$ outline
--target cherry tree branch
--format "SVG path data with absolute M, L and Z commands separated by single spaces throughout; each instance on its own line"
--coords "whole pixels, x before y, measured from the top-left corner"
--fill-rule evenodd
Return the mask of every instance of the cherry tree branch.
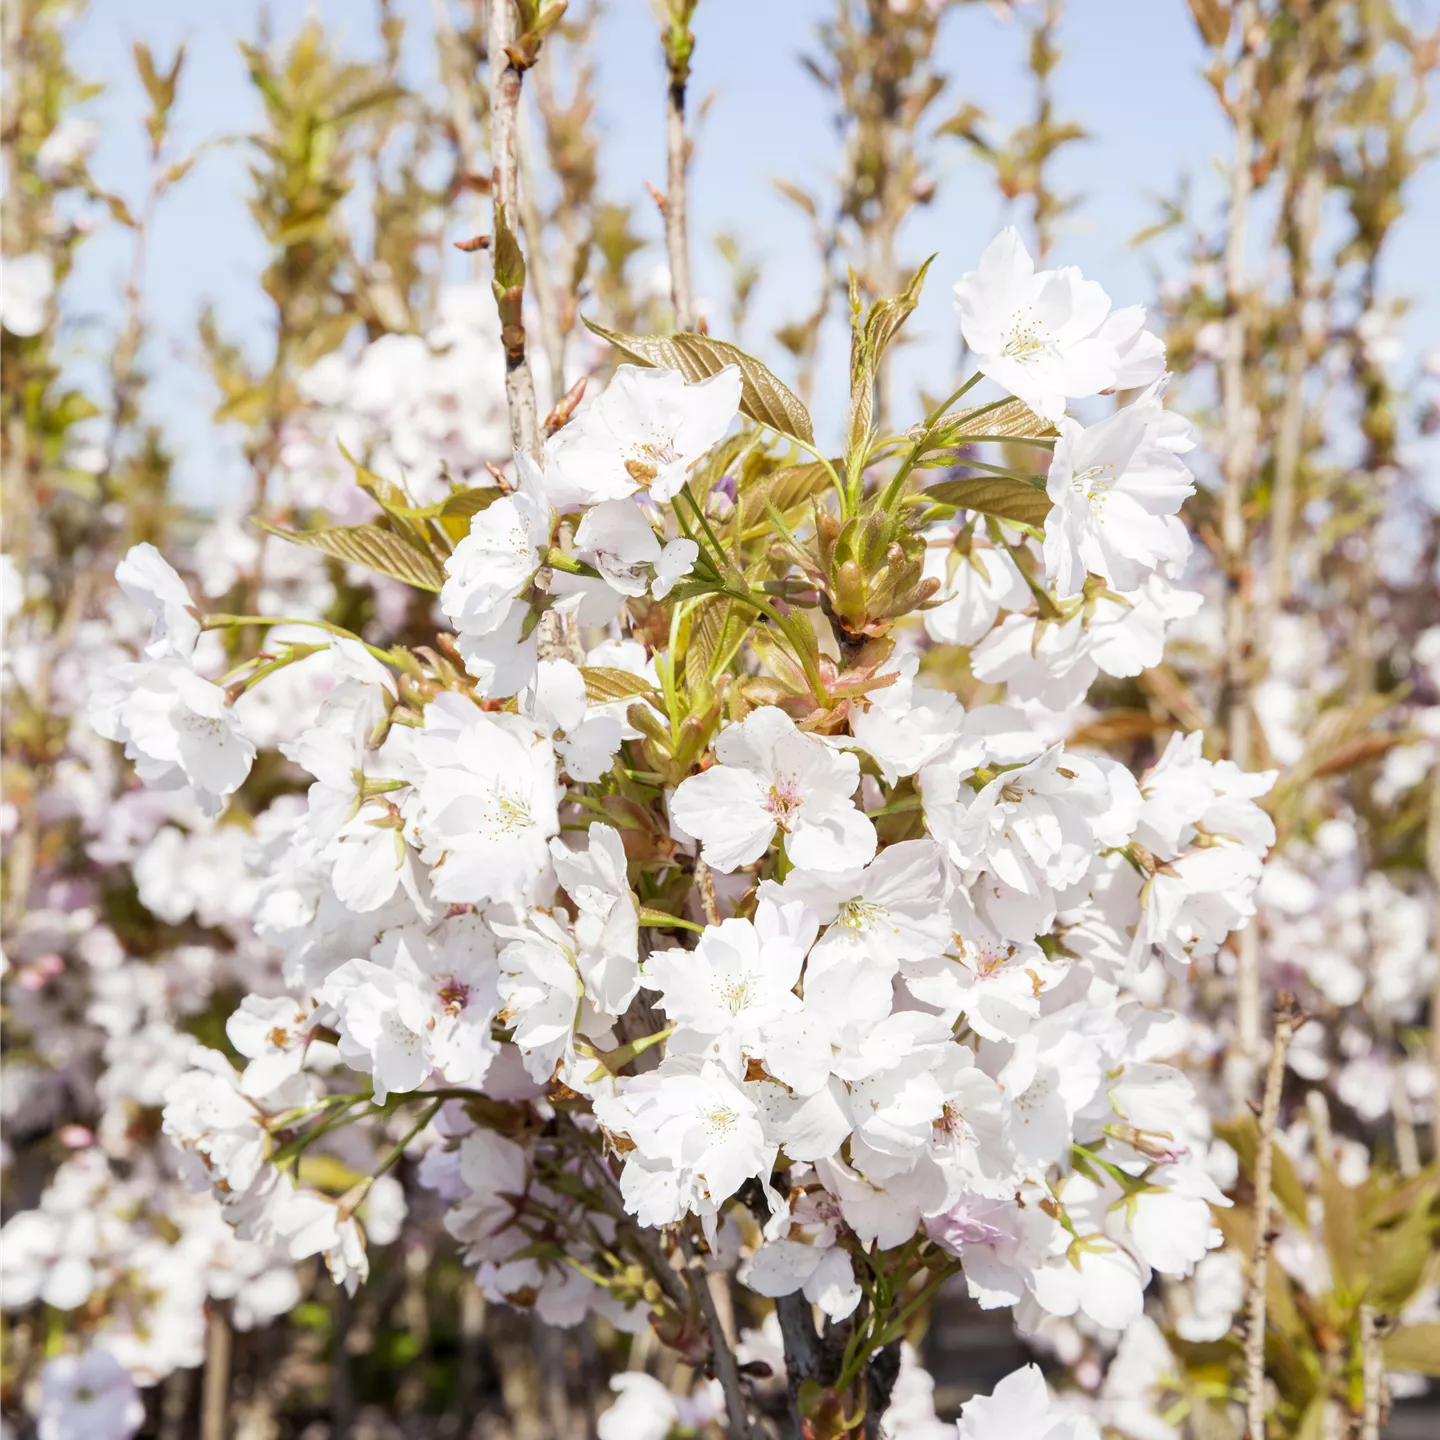
M 492 249 L 495 265 L 495 288 L 501 316 L 502 340 L 506 357 L 506 392 L 512 447 L 535 458 L 540 452 L 539 418 L 533 379 L 527 356 L 523 312 L 524 264 L 516 229 L 520 224 L 518 115 L 523 75 L 510 53 L 517 40 L 514 8 L 510 0 L 493 0 L 489 8 L 488 43 L 490 73 L 490 145 L 493 168 L 492 191 L 495 221 Z
M 1252 165 L 1257 97 L 1259 22 L 1258 0 L 1241 0 L 1236 9 L 1240 50 L 1233 71 L 1236 86 L 1228 106 L 1234 128 L 1224 266 L 1225 306 L 1225 343 L 1220 378 L 1224 441 L 1221 523 L 1225 586 L 1224 647 L 1220 709 L 1230 758 L 1244 769 L 1250 762 L 1248 671 L 1250 660 L 1250 583 L 1247 558 L 1248 530 L 1244 509 L 1253 462 L 1253 420 L 1246 391 L 1248 321 L 1247 238 L 1249 209 L 1253 191 Z M 1261 1010 L 1259 931 L 1253 924 L 1237 935 L 1237 1028 L 1231 1062 L 1236 1096 L 1249 1092 L 1260 1044 Z
M 696 324 L 689 260 L 687 175 L 690 145 L 686 131 L 686 96 L 694 38 L 688 24 L 699 0 L 671 0 L 669 23 L 661 36 L 668 68 L 666 123 L 667 168 L 667 192 L 663 208 L 675 330 L 692 331 Z
M 744 1395 L 737 1361 L 708 1285 L 702 1262 L 696 1254 L 682 1224 L 677 1230 L 678 1242 L 686 1262 L 686 1276 L 708 1333 L 711 1349 L 711 1362 L 725 1398 L 730 1440 L 749 1440 L 753 1433 L 748 1410 Z
M 1259 1122 L 1255 1172 L 1255 1193 L 1252 1210 L 1253 1233 L 1247 1289 L 1245 1345 L 1247 1440 L 1265 1440 L 1265 1339 L 1267 1319 L 1267 1296 L 1266 1283 L 1270 1240 L 1269 1227 L 1272 1203 L 1273 1149 L 1287 1056 L 1298 1019 L 1292 997 L 1283 992 L 1276 1000 L 1274 1034 Z

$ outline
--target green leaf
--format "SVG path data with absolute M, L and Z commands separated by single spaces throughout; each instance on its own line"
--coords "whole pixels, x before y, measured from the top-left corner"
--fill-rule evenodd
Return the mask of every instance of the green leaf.
M 1431 1376 L 1440 1376 L 1440 1322 L 1428 1322 L 1400 1327 L 1382 1340 L 1383 1357 L 1386 1368 Z
M 343 526 L 307 531 L 289 531 L 258 522 L 268 532 L 288 541 L 318 549 L 338 559 L 357 564 L 415 587 L 438 593 L 444 582 L 444 573 L 434 556 L 410 543 L 394 532 L 372 525 Z
M 825 489 L 829 482 L 828 472 L 820 462 L 813 461 L 802 464 L 782 467 L 744 487 L 743 492 L 747 520 L 763 514 L 769 504 L 782 514 L 808 501 Z
M 125 227 L 132 229 L 136 228 L 137 223 L 125 200 L 117 194 L 97 190 L 96 195 L 107 207 L 113 219 Z
M 1308 1228 L 1308 1195 L 1288 1155 L 1272 1142 L 1272 1194 L 1297 1222 Z M 1254 1115 L 1243 1114 L 1228 1120 L 1215 1122 L 1214 1132 L 1235 1150 L 1242 1172 L 1253 1181 L 1258 1147 L 1258 1126 Z
M 901 294 L 879 298 L 872 303 L 862 319 L 859 280 L 851 269 L 849 291 L 852 330 L 850 358 L 850 402 L 846 426 L 846 457 L 849 483 L 857 486 L 873 439 L 872 427 L 875 385 L 884 354 L 909 315 L 914 311 L 928 270 L 934 259 L 934 254 L 918 268 Z
M 270 398 L 269 386 L 240 388 L 213 412 L 213 418 L 218 422 L 232 422 L 242 424 L 252 424 L 262 418 L 266 411 Z
M 666 598 L 671 604 L 718 593 L 717 583 L 710 580 L 686 578 L 677 583 L 671 590 Z
M 1051 422 L 1036 414 L 1020 400 L 1013 399 L 960 410 L 943 418 L 936 427 L 931 437 L 932 445 L 942 448 L 954 446 L 967 440 L 983 436 L 1005 438 L 1052 438 L 1058 436 L 1058 430 Z M 914 439 L 922 439 L 923 427 L 918 427 L 910 432 Z
M 1294 1440 L 1325 1440 L 1326 1430 L 1326 1419 L 1329 1399 L 1328 1392 L 1318 1389 L 1306 1407 L 1294 1432 Z
M 944 481 L 923 491 L 915 498 L 935 503 L 949 505 L 1036 527 L 1043 527 L 1052 505 L 1046 491 L 1037 485 L 1005 477 L 978 477 Z
M 1377 1234 L 1366 1299 L 1380 1314 L 1396 1315 L 1406 1307 L 1420 1286 L 1434 1251 L 1437 1218 L 1432 1211 L 1432 1193 L 1423 1193 L 1397 1224 Z
M 932 254 L 917 270 L 903 292 L 897 295 L 880 299 L 871 306 L 865 322 L 865 339 L 872 364 L 878 360 L 906 320 L 916 307 L 927 273 L 936 256 Z
M 686 680 L 689 690 L 694 693 L 713 680 L 728 664 L 743 643 L 753 623 L 751 610 L 725 597 L 716 597 L 697 606 L 685 655 Z
M 587 698 L 591 703 L 598 704 L 641 697 L 652 697 L 656 693 L 654 687 L 648 680 L 624 670 L 607 667 L 579 667 L 585 683 Z
M 713 376 L 730 364 L 739 367 L 742 380 L 741 411 L 750 418 L 807 445 L 814 445 L 813 425 L 809 413 L 799 398 L 761 363 L 732 344 L 703 335 L 686 333 L 664 336 L 636 336 L 615 332 L 585 319 L 586 328 L 639 364 L 678 370 L 691 383 Z
M 411 520 L 422 520 L 446 518 L 469 518 L 489 507 L 505 493 L 497 487 L 477 487 L 457 489 L 443 500 L 424 507 L 412 507 L 400 504 L 379 502 L 389 513 Z

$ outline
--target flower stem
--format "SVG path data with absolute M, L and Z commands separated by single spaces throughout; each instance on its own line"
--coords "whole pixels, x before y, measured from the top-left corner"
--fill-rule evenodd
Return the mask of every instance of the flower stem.
M 925 451 L 937 426 L 949 409 L 981 379 L 981 372 L 977 371 L 928 415 L 922 434 L 900 465 L 881 496 L 878 508 L 888 511 L 892 509 L 912 468 Z

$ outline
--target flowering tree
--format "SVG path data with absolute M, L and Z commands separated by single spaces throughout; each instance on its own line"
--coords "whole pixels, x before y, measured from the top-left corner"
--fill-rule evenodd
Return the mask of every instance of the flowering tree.
M 1125 675 L 1159 659 L 1166 622 L 1190 603 L 1171 581 L 1190 545 L 1174 514 L 1190 491 L 1188 426 L 1162 407 L 1163 346 L 1075 270 L 1037 271 L 1015 231 L 1005 231 L 955 288 L 977 372 L 911 430 L 883 435 L 872 421 L 874 374 L 925 278 L 855 314 L 847 451 L 826 458 L 795 395 L 751 357 L 705 335 L 604 336 L 635 360 L 493 485 L 457 489 L 427 506 L 367 473 L 380 522 L 294 536 L 436 595 L 447 626 L 426 645 L 375 647 L 326 620 L 204 613 L 152 546 L 131 551 L 116 578 L 153 619 L 151 639 L 91 702 L 91 720 L 154 786 L 188 785 L 211 814 L 245 785 L 257 755 L 243 707 L 287 668 L 325 658 L 336 687 L 285 753 L 314 776 L 302 817 L 272 843 L 257 904 L 261 934 L 284 948 L 288 994 L 245 999 L 226 1027 L 245 1070 L 210 1050 L 170 1090 L 164 1124 L 245 1238 L 279 1239 L 353 1288 L 367 1273 L 358 1206 L 407 1146 L 433 1136 L 423 1173 L 490 1298 L 516 1298 L 559 1320 L 596 1310 L 624 1328 L 650 1324 L 718 1377 L 732 1434 L 750 1434 L 753 1406 L 705 1278 L 748 1233 L 740 1282 L 778 1302 L 794 1426 L 833 1434 L 884 1416 L 907 1316 L 959 1268 L 980 1303 L 1127 1324 L 1153 1271 L 1184 1276 L 1207 1251 L 1218 1190 L 1202 1164 L 1209 1124 L 1183 1074 L 1158 1061 L 1165 1016 L 1130 999 L 1125 977 L 1157 951 L 1180 973 L 1248 920 L 1272 824 L 1253 802 L 1274 780 L 1205 759 L 1193 735 L 1138 778 L 1104 755 L 1072 751 L 1007 699 L 1076 704 L 1099 669 Z M 405 1133 L 374 1170 L 337 1199 L 303 1184 L 306 1152 L 342 1124 L 405 1113 Z M 999 687 L 996 702 L 971 708 L 922 683 L 896 624 L 914 614 L 971 645 L 976 676 Z M 218 679 L 196 662 L 202 636 L 263 627 L 262 648 Z M 979 458 L 986 445 L 1019 440 L 1054 452 L 1046 482 Z M 1066 401 L 1124 388 L 1140 397 L 1092 427 L 1065 417 Z M 986 379 L 1014 393 L 959 406 Z M 933 467 L 972 472 L 923 487 Z
M 1291 566 L 1298 492 L 1324 494 L 1350 531 L 1382 523 L 1298 461 L 1316 305 L 1333 304 L 1365 413 L 1365 474 L 1390 473 L 1373 293 L 1380 227 L 1354 76 L 1393 56 L 1250 4 L 1195 7 L 1241 154 L 1221 240 L 1197 233 L 1195 285 L 1166 293 L 1164 337 L 1059 258 L 1049 158 L 1079 133 L 1051 114 L 1057 4 L 1033 24 L 1036 120 L 998 145 L 970 106 L 939 127 L 987 156 L 1007 196 L 1032 203 L 1037 253 L 1006 227 L 953 286 L 963 373 L 907 416 L 888 363 L 938 258 L 901 268 L 895 238 L 928 189 L 920 121 L 938 94 L 939 5 L 838 6 L 819 71 L 855 123 L 833 230 L 805 192 L 827 268 L 849 247 L 850 369 L 836 444 L 811 419 L 822 306 L 779 338 L 801 363 L 800 393 L 706 326 L 689 281 L 687 105 L 694 0 L 664 6 L 667 295 L 635 293 L 627 218 L 597 196 L 586 73 L 542 63 L 590 33 L 562 4 L 516 0 L 441 19 L 442 109 L 404 90 L 393 15 L 378 65 L 343 64 L 308 25 L 288 51 L 245 49 L 267 115 L 253 170 L 275 344 L 258 364 L 203 322 L 223 420 L 243 426 L 252 493 L 193 537 L 164 510 L 164 451 L 139 422 L 139 279 L 101 404 L 61 389 L 54 340 L 77 203 L 128 217 L 141 259 L 148 225 L 91 180 L 58 28 L 34 6 L 11 184 L 29 199 L 6 245 L 7 494 L 24 498 L 22 546 L 7 549 L 7 883 L 6 1074 L 28 1196 L 6 1222 L 3 1306 L 81 1340 L 24 1374 L 42 1438 L 133 1433 L 149 1422 L 136 1388 L 165 1381 L 161 1425 L 225 1434 L 230 1345 L 334 1281 L 332 1433 L 349 1433 L 344 1326 L 378 1252 L 405 1235 L 409 1334 L 423 1328 L 429 1258 L 457 1251 L 465 1300 L 612 1337 L 607 1358 L 629 1357 L 599 1435 L 951 1436 L 913 1346 L 942 1288 L 1001 1313 L 1080 1382 L 1058 1399 L 1029 1365 L 962 1410 L 965 1440 L 1227 1433 L 1314 1435 L 1346 1408 L 1373 1434 L 1391 1372 L 1433 1372 L 1438 1172 L 1417 1150 L 1434 1102 L 1416 1037 L 1433 971 L 1424 826 L 1437 650 L 1406 575 Z M 1363 314 L 1314 280 L 1316 233 L 1284 220 L 1293 265 L 1282 295 L 1245 283 L 1243 231 L 1258 150 L 1298 187 L 1317 149 L 1354 199 Z M 1336 699 L 1263 635 L 1341 587 L 1347 620 L 1300 637 L 1332 681 L 1374 615 L 1402 634 L 1415 690 Z M 435 134 L 450 148 L 467 255 L 488 254 L 489 280 L 431 282 L 443 195 L 415 178 Z M 183 55 L 167 71 L 142 52 L 157 200 L 188 168 L 165 148 Z M 1332 1130 L 1331 1102 L 1394 1129 L 1395 1162 Z M 1191 378 L 1213 361 L 1221 410 L 1182 377 L 1198 428 L 1170 402 L 1166 339 Z M 369 166 L 374 245 L 356 248 L 342 202 Z M 1244 566 L 1260 541 L 1281 588 L 1252 595 Z M 1265 88 L 1299 57 L 1312 88 Z M 676 1357 L 669 1385 L 646 1372 L 654 1344 Z M 174 1380 L 205 1362 L 200 1407 Z M 532 174 L 539 151 L 559 184 L 554 203 Z

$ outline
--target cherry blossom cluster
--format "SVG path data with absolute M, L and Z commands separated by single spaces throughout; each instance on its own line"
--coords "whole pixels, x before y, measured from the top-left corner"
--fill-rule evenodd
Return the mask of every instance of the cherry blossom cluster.
M 1014 231 L 1004 232 L 956 288 L 962 332 L 979 371 L 1016 398 L 937 414 L 901 440 L 915 463 L 948 423 L 1008 406 L 1054 458 L 1032 487 L 1043 525 L 954 489 L 863 488 L 875 442 L 836 486 L 839 514 L 766 503 L 754 545 L 754 489 L 784 468 L 783 444 L 736 420 L 755 413 L 753 372 L 730 362 L 695 380 L 673 368 L 625 366 L 505 480 L 486 484 L 458 535 L 436 524 L 438 630 L 428 643 L 382 648 L 312 612 L 272 621 L 208 613 L 152 546 L 132 549 L 116 576 L 151 631 L 92 691 L 90 722 L 161 793 L 188 792 L 206 817 L 231 812 L 265 753 L 309 779 L 246 821 L 245 875 L 192 903 L 237 907 L 285 982 L 255 987 L 226 1025 L 243 1069 L 202 1048 L 168 1087 L 163 1128 L 243 1240 L 295 1260 L 317 1254 L 351 1287 L 367 1273 L 361 1208 L 410 1145 L 486 1295 L 569 1325 L 595 1310 L 625 1329 L 647 1326 L 657 1303 L 643 1234 L 699 1245 L 759 1296 L 804 1298 L 879 1341 L 887 1266 L 921 1263 L 940 1280 L 958 1268 L 981 1305 L 1013 1307 L 1023 1328 L 1075 1313 L 1117 1330 L 1137 1318 L 1151 1275 L 1187 1276 L 1218 1242 L 1209 1207 L 1220 1204 L 1205 1110 L 1170 1057 L 1184 1048 L 1184 1022 L 1143 1002 L 1157 967 L 1179 977 L 1248 922 L 1273 826 L 1257 802 L 1274 780 L 1205 757 L 1201 735 L 1176 736 L 1144 774 L 1060 737 L 1096 675 L 1131 676 L 1160 660 L 1167 625 L 1199 606 L 1178 584 L 1190 547 L 1176 513 L 1191 490 L 1186 422 L 1163 408 L 1163 346 L 1074 269 L 1037 272 Z M 377 1160 L 340 1195 L 306 1184 L 304 1157 L 343 1142 L 359 1118 L 373 1118 Z M 920 638 L 966 652 L 978 703 L 927 684 Z M 263 622 L 263 648 L 222 675 L 212 641 Z M 442 515 L 442 453 L 401 516 Z M 1139 396 L 1088 426 L 1066 406 L 1120 389 Z M 296 722 L 295 676 L 323 677 L 323 700 Z M 846 541 L 843 524 L 890 528 L 878 556 Z M 903 560 L 917 575 L 908 591 L 878 575 Z M 422 426 L 391 446 L 397 470 L 408 460 Z M 177 844 L 164 873 L 193 863 Z
M 255 933 L 260 881 L 252 856 L 292 826 L 300 799 L 281 795 L 244 816 L 217 793 L 189 788 L 184 765 L 207 743 L 203 723 L 137 786 L 130 766 L 86 718 L 86 704 L 110 693 L 127 702 L 123 724 L 154 734 L 144 709 L 187 681 L 201 722 L 213 687 L 203 679 L 229 667 L 221 633 L 202 633 L 178 580 L 157 597 L 149 587 L 170 569 L 143 547 L 118 567 L 118 591 L 97 573 L 85 585 L 96 598 L 73 629 L 57 634 L 49 619 L 47 577 L 3 555 L 6 738 L 22 746 L 41 704 L 64 743 L 60 759 L 43 769 L 17 770 L 7 747 L 7 794 L 0 820 L 11 875 L 32 823 L 40 834 L 25 907 L 5 935 L 4 1167 L 12 1195 L 24 1197 L 1 1232 L 0 1307 L 15 1316 L 44 1307 L 89 1350 L 48 1360 L 33 1403 L 43 1436 L 132 1435 L 143 1418 L 135 1390 L 204 1361 L 207 1312 L 219 1303 L 236 1330 L 273 1323 L 303 1296 L 287 1236 L 248 1237 L 208 1191 L 183 1178 L 183 1155 L 160 1127 L 166 1091 L 192 1067 L 193 1033 L 246 995 L 284 992 L 278 953 Z M 370 382 L 371 399 L 349 410 L 325 402 L 324 379 L 344 390 L 333 360 L 303 380 L 308 404 L 287 421 L 287 469 L 275 497 L 295 514 L 335 489 L 301 463 L 307 454 L 376 458 L 377 434 L 420 434 L 454 472 L 472 478 L 501 450 L 494 424 L 474 402 L 460 415 L 453 371 L 499 370 L 498 342 L 463 290 L 446 292 L 447 322 L 417 342 L 431 359 L 425 367 L 376 341 L 345 363 Z M 208 598 L 222 597 L 253 580 L 262 605 L 319 616 L 338 591 L 322 554 L 258 538 L 223 514 L 185 546 Z M 344 641 L 236 699 L 242 765 L 305 732 L 344 676 Z M 371 1241 L 386 1244 L 399 1233 L 406 1207 L 398 1180 L 384 1175 L 371 1183 L 361 1210 Z M 356 1178 L 376 1169 L 384 1136 L 353 1129 L 327 1159 Z M 44 321 L 16 310 L 37 267 L 6 267 L 4 327 L 14 335 L 38 334 Z M 176 627 L 172 646 L 147 646 L 145 616 L 129 595 L 168 605 Z M 104 465 L 104 450 L 80 430 L 68 441 L 64 463 L 86 475 Z M 402 587 L 360 570 L 382 626 Z M 387 414 L 372 395 L 402 371 L 413 383 Z

